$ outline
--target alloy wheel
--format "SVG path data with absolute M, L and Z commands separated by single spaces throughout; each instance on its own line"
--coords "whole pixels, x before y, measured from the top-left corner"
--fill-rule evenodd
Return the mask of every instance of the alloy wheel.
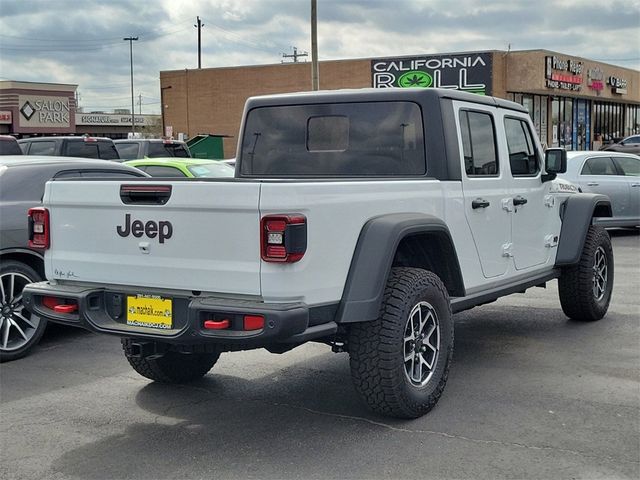
M 36 332 L 40 321 L 39 317 L 31 315 L 28 311 L 24 310 L 24 306 L 22 300 L 22 291 L 26 285 L 34 281 L 23 274 L 16 272 L 7 272 L 0 275 L 0 350 L 6 352 L 14 351 L 22 347 L 32 339 Z
M 405 376 L 415 386 L 422 387 L 428 383 L 432 376 L 436 365 L 440 349 L 440 329 L 437 314 L 433 306 L 423 301 L 415 305 L 410 312 L 405 328 L 403 343 Z
M 607 275 L 608 273 L 607 258 L 604 250 L 600 245 L 595 252 L 593 270 L 593 293 L 596 300 L 599 301 L 605 296 L 607 285 Z

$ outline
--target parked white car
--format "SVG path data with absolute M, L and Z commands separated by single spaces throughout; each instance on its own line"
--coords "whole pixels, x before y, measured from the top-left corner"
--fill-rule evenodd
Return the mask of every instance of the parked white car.
M 631 227 L 640 226 L 640 156 L 631 154 L 608 151 L 577 151 L 567 153 L 567 172 L 558 176 L 578 186 L 583 192 L 603 194 L 608 196 L 611 201 L 613 216 L 598 218 L 595 223 L 608 227 Z

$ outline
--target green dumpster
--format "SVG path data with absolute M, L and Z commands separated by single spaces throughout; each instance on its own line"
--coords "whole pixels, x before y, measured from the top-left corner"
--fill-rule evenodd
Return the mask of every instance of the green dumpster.
M 199 134 L 189 139 L 186 142 L 193 157 L 203 159 L 224 159 L 224 147 L 223 142 L 224 138 L 232 138 L 228 135 L 204 134 Z

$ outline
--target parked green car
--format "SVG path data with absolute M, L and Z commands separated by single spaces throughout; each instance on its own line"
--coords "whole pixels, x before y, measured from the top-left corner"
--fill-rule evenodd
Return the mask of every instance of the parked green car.
M 133 160 L 122 163 L 138 168 L 153 177 L 158 177 L 173 178 L 177 177 L 206 178 L 234 177 L 235 169 L 220 161 L 188 158 L 144 158 L 146 159 Z

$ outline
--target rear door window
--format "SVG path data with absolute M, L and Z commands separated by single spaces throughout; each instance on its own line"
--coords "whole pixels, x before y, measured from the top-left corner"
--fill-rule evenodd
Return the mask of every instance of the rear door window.
M 423 123 L 421 109 L 417 104 L 410 102 L 364 102 L 328 104 L 262 107 L 256 108 L 249 112 L 244 132 L 240 155 L 241 174 L 271 177 L 302 176 L 358 177 L 363 176 L 423 176 L 426 172 Z
M 181 143 L 161 142 L 149 142 L 148 152 L 146 156 L 150 158 L 167 157 L 175 157 L 186 158 L 190 157 L 189 152 L 185 145 Z
M 0 142 L 0 155 L 20 155 L 23 153 L 16 140 L 14 139 L 2 139 Z
M 68 141 L 66 148 L 66 156 L 75 157 L 89 158 L 93 158 L 97 159 L 101 157 L 99 157 L 98 146 L 97 142 L 86 142 L 82 140 L 80 141 Z
M 635 158 L 631 157 L 614 157 L 614 161 L 615 161 L 622 172 L 624 176 L 640 176 L 640 159 Z
M 98 141 L 99 158 L 109 160 L 116 160 L 121 159 L 113 143 L 109 141 Z
M 30 155 L 46 155 L 50 156 L 55 154 L 55 141 L 43 141 L 39 142 L 35 141 L 31 142 L 31 146 L 28 153 Z
M 119 158 L 128 160 L 141 158 L 138 154 L 139 148 L 139 144 L 134 142 L 130 143 L 121 143 L 119 142 L 115 144 L 115 146 L 119 154 Z

